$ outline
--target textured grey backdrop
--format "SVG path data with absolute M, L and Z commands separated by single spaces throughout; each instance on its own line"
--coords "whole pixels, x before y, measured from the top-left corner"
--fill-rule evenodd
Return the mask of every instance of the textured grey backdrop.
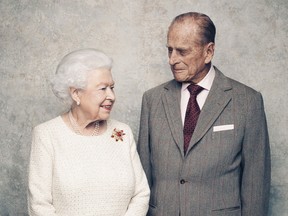
M 244 0 L 240 1 L 222 0 L 215 1 L 179 0 L 75 0 L 68 1 L 59 0 L 0 0 L 0 138 L 0 216 L 27 215 L 26 195 L 27 185 L 27 169 L 32 127 L 58 115 L 64 110 L 51 91 L 48 82 L 55 70 L 57 64 L 63 55 L 75 49 L 87 47 L 99 48 L 112 57 L 115 63 L 113 71 L 116 84 L 117 103 L 113 112 L 114 117 L 131 125 L 136 136 L 138 131 L 141 96 L 145 90 L 172 78 L 167 62 L 166 43 L 166 30 L 172 18 L 180 13 L 192 10 L 206 13 L 212 18 L 217 28 L 216 53 L 213 63 L 226 74 L 257 89 L 263 93 L 269 127 L 272 152 L 272 183 L 270 209 L 270 216 L 288 216 L 288 210 L 288 132 L 288 118 L 287 114 L 288 100 L 287 70 L 288 50 L 288 0 Z

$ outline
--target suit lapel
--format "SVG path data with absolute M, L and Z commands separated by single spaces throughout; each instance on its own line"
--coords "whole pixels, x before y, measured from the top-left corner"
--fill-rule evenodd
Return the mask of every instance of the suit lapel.
M 188 151 L 204 136 L 211 127 L 215 121 L 232 98 L 232 92 L 230 91 L 232 87 L 227 77 L 226 77 L 216 68 L 215 67 L 215 72 L 216 72 L 214 80 L 211 89 L 203 107 L 200 114 L 197 124 L 189 145 Z
M 165 112 L 167 116 L 168 122 L 173 138 L 181 152 L 183 155 L 183 141 L 184 143 L 183 136 L 183 127 L 181 117 L 180 103 L 181 93 L 181 83 L 179 83 L 174 80 L 170 82 L 164 87 L 165 89 L 165 93 L 163 98 L 162 96 L 162 100 Z

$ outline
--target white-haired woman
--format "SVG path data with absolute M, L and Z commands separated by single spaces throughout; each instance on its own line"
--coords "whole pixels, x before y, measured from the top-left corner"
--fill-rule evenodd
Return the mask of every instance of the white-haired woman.
M 114 82 L 111 74 L 112 60 L 103 53 L 94 49 L 81 49 L 73 52 L 65 56 L 57 67 L 56 75 L 52 82 L 52 87 L 54 94 L 72 107 L 68 112 L 51 120 L 36 126 L 33 131 L 33 137 L 30 157 L 28 199 L 28 208 L 29 214 L 34 216 L 47 215 L 83 216 L 88 215 L 111 216 L 126 215 L 136 216 L 147 215 L 149 197 L 150 193 L 146 178 L 140 162 L 132 132 L 128 125 L 109 118 L 115 100 L 114 87 Z

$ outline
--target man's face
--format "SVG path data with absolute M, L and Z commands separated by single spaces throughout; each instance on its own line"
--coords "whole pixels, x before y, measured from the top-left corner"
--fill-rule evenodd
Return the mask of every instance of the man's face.
M 201 45 L 199 35 L 198 37 L 199 31 L 198 26 L 185 23 L 174 23 L 169 29 L 167 39 L 167 43 L 169 62 L 171 69 L 175 79 L 180 82 L 190 82 L 197 83 L 204 78 L 210 69 L 207 65 L 211 60 L 207 55 L 207 45 Z

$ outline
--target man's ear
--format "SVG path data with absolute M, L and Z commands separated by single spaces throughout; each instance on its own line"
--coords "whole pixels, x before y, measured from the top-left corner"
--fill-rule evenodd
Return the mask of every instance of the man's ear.
M 206 46 L 206 51 L 205 49 L 206 54 L 205 63 L 207 64 L 211 62 L 213 58 L 214 54 L 215 44 L 212 42 L 208 43 Z

